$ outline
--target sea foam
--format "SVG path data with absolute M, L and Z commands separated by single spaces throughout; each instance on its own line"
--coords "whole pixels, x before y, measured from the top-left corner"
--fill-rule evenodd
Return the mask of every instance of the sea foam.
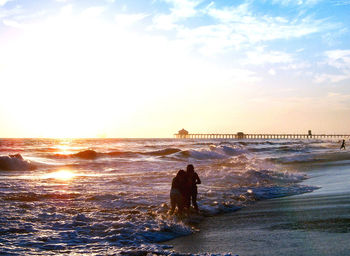
M 15 155 L 4 156 L 0 156 L 0 170 L 10 171 L 17 170 L 32 170 L 36 168 L 36 166 L 32 163 L 30 161 L 24 160 L 22 156 L 19 154 L 13 154 Z
M 14 170 L 18 172 L 3 172 L 0 182 L 0 224 L 4 245 L 0 250 L 0 254 L 23 254 L 46 255 L 51 253 L 94 254 L 147 254 L 147 252 L 167 255 L 171 252 L 156 243 L 198 231 L 195 226 L 205 217 L 227 212 L 231 212 L 250 205 L 259 200 L 310 192 L 318 188 L 301 184 L 308 176 L 291 168 L 291 164 L 311 152 L 310 159 L 322 157 L 331 161 L 348 157 L 346 152 L 338 154 L 336 145 L 322 142 L 287 141 L 183 140 L 123 140 L 119 139 L 62 141 L 64 147 L 59 147 L 57 140 L 31 140 L 6 141 L 2 144 L 7 146 L 1 149 L 0 166 L 0 170 Z M 193 164 L 203 183 L 198 186 L 198 202 L 201 214 L 186 218 L 179 216 L 169 216 L 169 193 L 172 179 L 179 169 L 185 169 L 188 163 Z M 77 174 L 68 179 L 45 178 L 45 174 L 63 169 Z M 22 150 L 25 160 L 19 155 L 8 157 L 18 148 Z M 49 165 L 37 164 L 36 158 Z M 68 149 L 60 152 L 60 148 Z M 35 163 L 25 159 L 33 159 Z M 284 165 L 288 162 L 288 170 Z M 30 172 L 34 167 L 38 168 Z

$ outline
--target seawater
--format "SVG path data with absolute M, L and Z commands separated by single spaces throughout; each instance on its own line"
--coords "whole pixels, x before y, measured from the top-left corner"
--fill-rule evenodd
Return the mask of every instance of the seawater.
M 0 139 L 0 254 L 17 255 L 45 255 L 67 253 L 79 255 L 84 254 L 100 255 L 139 254 L 150 252 L 167 255 L 171 253 L 168 248 L 157 243 L 196 232 L 196 224 L 206 217 L 232 211 L 248 206 L 258 200 L 299 194 L 313 191 L 318 187 L 299 184 L 308 177 L 304 167 L 302 173 L 299 168 L 300 164 L 320 164 L 350 161 L 350 153 L 346 151 L 339 151 L 339 143 L 335 141 L 309 140 L 227 140 L 124 139 Z M 168 215 L 171 180 L 179 169 L 185 169 L 188 163 L 193 164 L 202 181 L 198 188 L 199 193 L 198 202 L 201 213 L 200 216 L 181 217 Z

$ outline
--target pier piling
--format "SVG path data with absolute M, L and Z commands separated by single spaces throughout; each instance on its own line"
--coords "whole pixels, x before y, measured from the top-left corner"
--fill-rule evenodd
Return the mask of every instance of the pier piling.
M 182 128 L 178 133 L 174 134 L 174 137 L 180 139 L 303 139 L 301 140 L 310 139 L 350 139 L 350 134 L 312 134 L 310 129 L 307 134 L 270 134 L 250 133 L 246 134 L 242 132 L 232 133 L 212 133 L 208 134 L 198 133 L 190 133 Z

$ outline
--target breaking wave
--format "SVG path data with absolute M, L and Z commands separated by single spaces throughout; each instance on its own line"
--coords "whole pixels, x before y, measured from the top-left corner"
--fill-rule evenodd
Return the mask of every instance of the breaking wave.
M 188 158 L 192 158 L 198 160 L 222 159 L 226 159 L 231 157 L 234 156 L 243 155 L 241 154 L 247 153 L 247 150 L 240 148 L 231 147 L 227 146 L 220 146 L 210 145 L 209 149 L 193 150 L 186 150 L 179 152 L 181 156 Z
M 163 156 L 170 155 L 178 152 L 181 151 L 180 149 L 176 148 L 166 148 L 166 149 L 154 151 L 143 153 L 148 155 Z
M 164 156 L 171 155 L 180 151 L 182 151 L 180 149 L 176 148 L 167 148 L 162 150 L 150 151 L 143 152 L 135 151 L 136 152 L 130 151 L 119 151 L 103 152 L 99 152 L 90 149 L 81 151 L 77 153 L 71 154 L 56 154 L 50 157 L 59 158 L 74 158 L 87 159 L 92 160 L 101 157 L 136 157 L 141 155 L 160 156 Z
M 42 140 L 14 141 L 1 148 L 3 154 L 10 154 L 20 147 L 25 157 L 33 162 L 23 159 L 21 155 L 0 156 L 0 170 L 26 170 L 38 167 L 34 172 L 15 172 L 2 174 L 15 177 L 0 179 L 0 231 L 7 244 L 0 248 L 0 254 L 16 254 L 23 255 L 29 247 L 32 255 L 45 255 L 56 252 L 69 253 L 80 255 L 87 252 L 98 255 L 106 255 L 106 248 L 110 248 L 112 254 L 123 254 L 146 255 L 148 251 L 160 255 L 164 252 L 162 246 L 155 243 L 196 232 L 192 224 L 199 223 L 204 217 L 237 210 L 260 200 L 311 192 L 318 187 L 303 185 L 307 175 L 293 170 L 298 170 L 295 166 L 286 164 L 350 160 L 350 154 L 346 151 L 339 152 L 339 146 L 335 143 L 316 141 L 272 141 L 198 140 L 77 140 L 63 145 L 68 154 L 57 154 L 58 147 L 55 142 Z M 169 216 L 169 192 L 172 179 L 179 169 L 184 169 L 188 163 L 193 163 L 202 181 L 202 185 L 198 186 L 198 202 L 201 214 L 183 218 L 179 216 Z M 46 174 L 61 169 L 76 172 L 76 176 L 68 179 L 40 178 Z M 41 163 L 49 164 L 43 167 Z M 20 236 L 21 243 L 17 243 Z
M 0 170 L 10 171 L 19 170 L 32 170 L 36 168 L 36 166 L 32 163 L 30 161 L 24 160 L 22 156 L 20 154 L 16 154 L 14 155 L 4 156 L 0 156 Z
M 246 153 L 248 151 L 238 147 L 232 147 L 221 145 L 217 146 L 210 144 L 209 149 L 193 150 L 182 150 L 178 148 L 167 148 L 159 150 L 151 151 L 124 151 L 100 152 L 95 151 L 90 149 L 81 151 L 77 153 L 71 154 L 56 154 L 52 157 L 59 158 L 78 158 L 82 159 L 93 160 L 100 157 L 136 157 L 144 155 L 153 156 L 168 156 L 173 155 L 183 157 L 193 158 L 198 160 L 209 159 L 220 159 L 227 158 L 231 156 L 235 156 Z

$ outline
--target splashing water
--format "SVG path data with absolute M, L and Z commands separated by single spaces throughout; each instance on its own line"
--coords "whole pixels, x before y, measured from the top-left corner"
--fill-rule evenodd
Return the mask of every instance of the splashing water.
M 298 194 L 313 191 L 315 187 L 301 185 L 298 183 L 308 177 L 303 173 L 292 171 L 294 163 L 306 162 L 350 160 L 348 152 L 336 153 L 337 144 L 332 142 L 314 141 L 274 141 L 194 140 L 152 139 L 95 139 L 59 140 L 37 139 L 1 139 L 0 144 L 0 204 L 1 208 L 0 227 L 0 253 L 9 254 L 25 254 L 46 255 L 50 253 L 119 253 L 135 251 L 147 251 L 167 254 L 167 250 L 155 243 L 188 234 L 196 230 L 192 223 L 199 221 L 205 216 L 236 210 L 258 200 Z M 178 170 L 184 168 L 189 163 L 193 163 L 202 181 L 199 190 L 198 204 L 202 214 L 190 220 L 168 215 L 169 192 L 172 179 Z

